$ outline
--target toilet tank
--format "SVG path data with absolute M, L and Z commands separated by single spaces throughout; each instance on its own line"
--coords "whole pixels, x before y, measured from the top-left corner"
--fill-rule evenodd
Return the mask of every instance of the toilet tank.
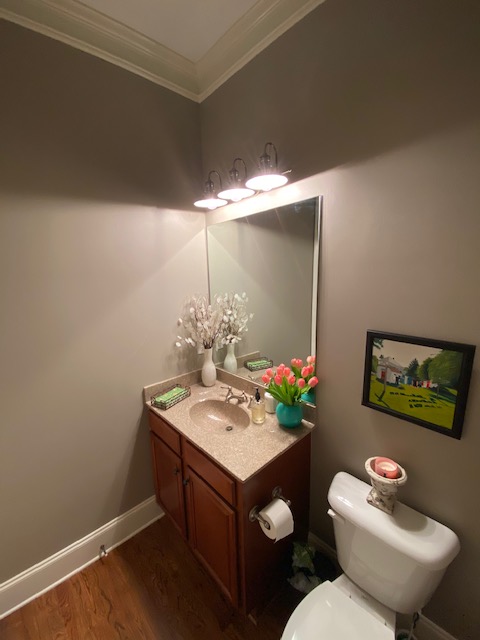
M 396 503 L 393 515 L 388 514 L 369 504 L 366 499 L 372 487 L 368 484 L 344 472 L 339 472 L 334 478 L 329 489 L 328 500 L 331 507 L 329 513 L 333 518 L 338 560 L 343 571 L 351 580 L 381 603 L 399 613 L 412 613 L 421 609 L 430 599 L 449 565 L 459 551 L 460 545 L 457 535 L 447 527 L 399 502 Z

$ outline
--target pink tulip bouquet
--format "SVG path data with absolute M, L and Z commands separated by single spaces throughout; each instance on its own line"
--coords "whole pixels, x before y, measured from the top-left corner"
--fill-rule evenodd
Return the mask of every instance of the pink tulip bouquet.
M 291 359 L 291 365 L 292 369 L 298 381 L 302 379 L 305 381 L 305 385 L 310 386 L 311 389 L 318 383 L 318 379 L 316 378 L 315 373 L 316 356 L 311 355 L 306 358 L 306 363 L 305 367 L 301 359 Z M 309 385 L 310 381 L 314 378 L 315 382 L 311 385 Z M 304 389 L 304 392 L 309 390 L 308 389 Z
M 286 405 L 294 405 L 302 402 L 301 396 L 315 387 L 318 383 L 318 378 L 314 375 L 315 371 L 315 356 L 309 356 L 307 359 L 307 365 L 303 367 L 303 360 L 295 358 L 291 360 L 291 368 L 283 364 L 279 365 L 276 370 L 271 368 L 267 369 L 261 380 L 266 384 L 269 393 L 278 401 Z

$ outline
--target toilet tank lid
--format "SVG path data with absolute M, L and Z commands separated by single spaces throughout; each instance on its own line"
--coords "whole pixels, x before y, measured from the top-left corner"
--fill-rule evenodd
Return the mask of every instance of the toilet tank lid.
M 335 475 L 329 490 L 328 500 L 333 510 L 347 520 L 390 546 L 395 550 L 408 556 L 419 564 L 432 570 L 445 569 L 459 552 L 460 544 L 457 535 L 446 526 L 397 501 L 392 516 L 371 505 L 366 501 L 372 486 L 345 472 L 340 472 Z

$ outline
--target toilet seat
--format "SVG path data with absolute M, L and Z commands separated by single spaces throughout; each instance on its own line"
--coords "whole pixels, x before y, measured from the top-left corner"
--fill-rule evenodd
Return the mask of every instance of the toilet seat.
M 280 640 L 393 640 L 395 636 L 394 631 L 372 614 L 368 612 L 329 581 L 325 581 L 306 596 L 297 607 L 291 616 Z

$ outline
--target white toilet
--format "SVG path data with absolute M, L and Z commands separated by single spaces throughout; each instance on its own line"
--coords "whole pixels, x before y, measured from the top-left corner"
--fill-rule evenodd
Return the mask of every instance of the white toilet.
M 461 547 L 455 533 L 445 526 L 398 502 L 392 516 L 368 504 L 366 498 L 372 486 L 344 472 L 340 472 L 334 478 L 329 489 L 328 500 L 331 507 L 328 512 L 333 519 L 338 561 L 344 573 L 333 582 L 324 582 L 307 595 L 294 611 L 285 628 L 281 640 L 393 640 L 395 636 L 395 612 L 410 614 L 421 610 L 431 597 L 449 565 Z

